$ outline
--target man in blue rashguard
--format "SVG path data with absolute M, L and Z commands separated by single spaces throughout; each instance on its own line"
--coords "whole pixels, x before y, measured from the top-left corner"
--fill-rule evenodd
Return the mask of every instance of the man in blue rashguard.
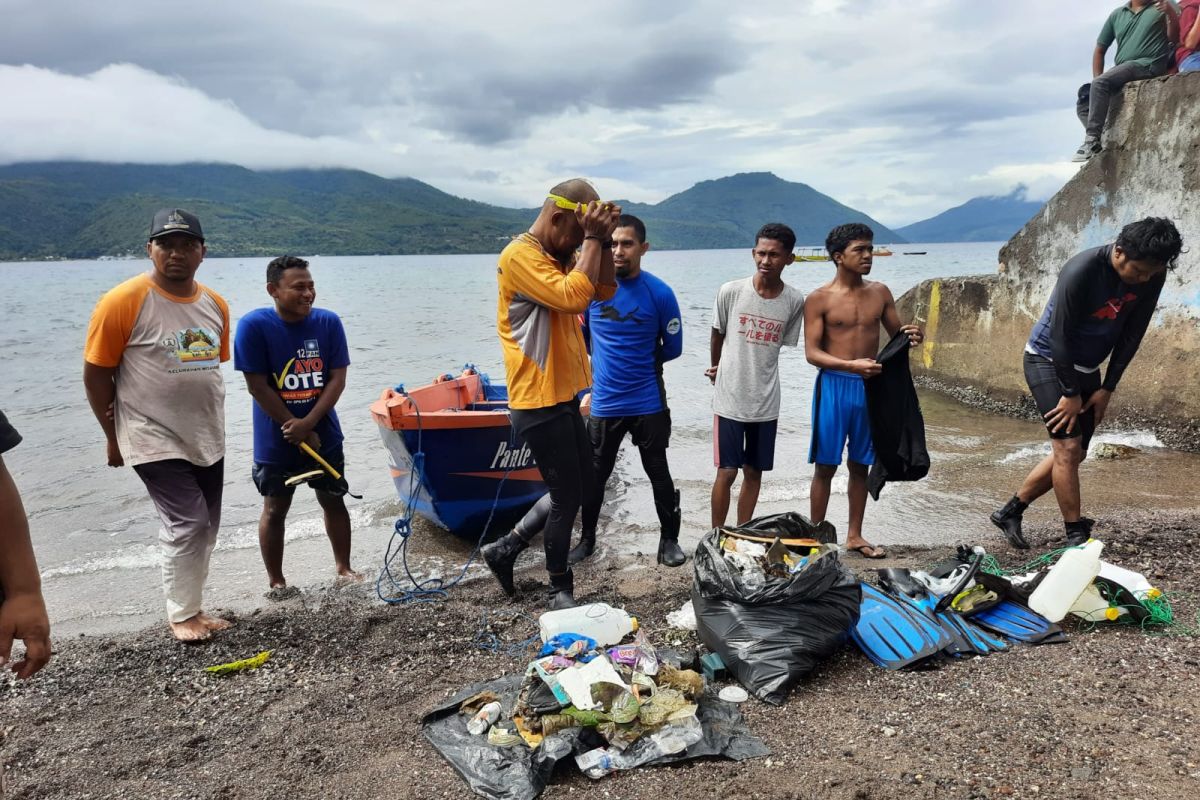
M 649 247 L 644 223 L 634 215 L 622 215 L 613 234 L 612 249 L 618 288 L 612 300 L 593 301 L 584 315 L 584 332 L 592 357 L 593 382 L 588 430 L 593 450 L 596 485 L 590 502 L 584 502 L 581 542 L 570 551 L 571 564 L 589 557 L 594 550 L 597 523 L 606 485 L 624 437 L 628 433 L 639 450 L 642 464 L 651 484 L 661 531 L 657 562 L 672 567 L 683 565 L 686 558 L 678 543 L 681 518 L 678 493 L 670 473 L 666 454 L 671 432 L 671 421 L 662 374 L 662 366 L 682 353 L 682 327 L 678 303 L 669 285 L 641 269 L 641 259 Z
M 348 345 L 340 318 L 331 311 L 314 307 L 315 285 L 306 260 L 284 255 L 269 262 L 267 269 L 267 290 L 275 304 L 246 313 L 238 324 L 234 347 L 235 369 L 242 372 L 253 401 L 254 449 L 253 479 L 265 502 L 259 524 L 259 542 L 273 597 L 288 587 L 282 570 L 285 522 L 296 487 L 286 484 L 289 477 L 318 469 L 318 463 L 298 447 L 305 442 L 340 473 L 344 473 L 343 437 L 334 407 L 344 389 L 349 362 Z M 356 580 L 361 577 L 350 568 L 351 522 L 344 502 L 345 484 L 326 474 L 309 482 L 323 511 L 326 531 L 332 545 L 338 578 Z

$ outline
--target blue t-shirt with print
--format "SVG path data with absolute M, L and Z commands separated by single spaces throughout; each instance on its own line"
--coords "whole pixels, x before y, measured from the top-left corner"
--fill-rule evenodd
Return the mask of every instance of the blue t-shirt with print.
M 675 295 L 665 282 L 642 270 L 636 277 L 618 280 L 618 290 L 611 300 L 591 302 L 585 316 L 585 337 L 589 339 L 593 377 L 591 415 L 600 418 L 647 415 L 666 409 L 665 391 L 662 382 L 662 364 L 679 356 L 682 351 L 682 331 L 679 308 Z
M 234 346 L 234 366 L 239 372 L 265 374 L 292 414 L 303 418 L 317 401 L 328 382 L 333 370 L 349 366 L 348 345 L 340 318 L 330 311 L 314 307 L 306 318 L 297 322 L 285 322 L 272 307 L 253 310 L 238 322 Z M 303 458 L 301 451 L 284 439 L 280 427 L 258 404 L 253 403 L 254 461 L 261 464 L 293 464 Z M 343 438 L 336 412 L 332 409 L 313 428 L 321 440 L 321 453 L 331 453 L 341 446 Z

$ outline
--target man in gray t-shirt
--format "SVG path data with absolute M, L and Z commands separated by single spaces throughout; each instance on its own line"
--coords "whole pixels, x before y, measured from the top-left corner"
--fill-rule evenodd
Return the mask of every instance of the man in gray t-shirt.
M 785 224 L 769 223 L 759 230 L 752 255 L 758 268 L 752 277 L 725 283 L 717 293 L 710 342 L 711 367 L 705 373 L 714 384 L 714 460 L 718 471 L 711 494 L 711 515 L 713 528 L 725 525 L 732 486 L 741 468 L 743 480 L 738 499 L 737 524 L 743 524 L 752 518 L 759 494 L 762 472 L 772 470 L 780 396 L 778 361 L 781 346 L 797 346 L 803 321 L 804 296 L 797 288 L 782 283 L 782 269 L 794 260 L 795 234 Z

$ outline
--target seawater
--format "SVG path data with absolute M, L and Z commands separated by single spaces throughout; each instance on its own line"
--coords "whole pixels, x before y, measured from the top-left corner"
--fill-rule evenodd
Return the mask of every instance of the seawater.
M 102 435 L 87 405 L 81 381 L 82 351 L 89 315 L 102 292 L 150 266 L 146 260 L 0 264 L 1 351 L 6 355 L 6 387 L 0 406 L 26 439 L 5 458 L 23 493 L 56 632 L 112 630 L 152 622 L 161 616 L 156 517 L 141 483 L 130 469 L 108 469 Z M 345 431 L 348 479 L 364 501 L 349 500 L 354 526 L 356 568 L 375 574 L 399 513 L 383 447 L 367 408 L 383 390 L 399 383 L 417 386 L 471 362 L 500 381 L 504 369 L 495 332 L 495 255 L 444 256 L 312 257 L 319 305 L 340 313 L 348 333 L 352 361 L 347 388 L 337 408 Z M 985 517 L 1048 448 L 1037 425 L 978 412 L 928 393 L 923 402 L 934 469 L 925 481 L 887 486 L 879 502 L 868 504 L 866 536 L 881 543 L 977 541 L 995 535 Z M 711 386 L 705 377 L 713 301 L 720 283 L 753 274 L 749 247 L 742 250 L 649 252 L 642 266 L 670 283 L 680 301 L 685 333 L 684 355 L 664 368 L 674 425 L 669 461 L 683 498 L 683 541 L 691 544 L 708 529 L 712 462 Z M 252 484 L 251 400 L 240 375 L 226 363 L 227 459 L 222 529 L 207 591 L 213 605 L 245 609 L 259 604 L 266 582 L 257 551 L 257 521 L 262 502 Z M 1111 430 L 1098 438 L 1149 447 L 1149 455 L 1129 461 L 1092 464 L 1084 470 L 1085 501 L 1115 506 L 1125 503 L 1184 507 L 1193 504 L 1184 479 L 1200 466 L 1197 457 L 1161 450 L 1151 434 Z M 765 477 L 758 511 L 808 510 L 810 409 L 814 371 L 798 347 L 781 354 L 782 405 L 775 470 Z M 601 531 L 606 546 L 653 554 L 658 522 L 635 449 L 626 444 L 609 487 Z M 994 272 L 999 243 L 908 245 L 928 255 L 877 258 L 871 278 L 886 282 L 896 296 L 925 278 Z M 332 578 L 332 563 L 315 500 L 302 488 L 289 518 L 285 571 L 292 583 L 306 589 L 324 587 Z M 247 311 L 270 303 L 265 290 L 265 258 L 206 259 L 197 277 L 228 299 L 234 323 Z M 469 550 L 448 536 L 419 526 L 424 542 L 416 567 L 424 573 L 455 574 Z M 832 265 L 819 262 L 789 266 L 783 278 L 807 293 L 832 277 Z M 846 524 L 845 475 L 838 473 L 829 517 L 841 531 Z M 1049 497 L 1035 508 L 1049 520 L 1054 504 Z

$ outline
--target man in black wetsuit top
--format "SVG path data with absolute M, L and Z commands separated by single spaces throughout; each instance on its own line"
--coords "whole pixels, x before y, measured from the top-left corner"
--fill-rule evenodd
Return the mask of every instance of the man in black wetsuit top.
M 1029 504 L 1053 488 L 1064 520 L 1067 544 L 1072 547 L 1087 542 L 1094 521 L 1081 516 L 1079 469 L 1096 426 L 1103 421 L 1112 394 L 1140 344 L 1155 309 L 1169 269 L 1173 269 L 1183 244 L 1179 232 L 1169 219 L 1150 217 L 1124 227 L 1113 244 L 1082 251 L 1067 262 L 1026 346 L 1023 369 L 1031 393 L 1049 431 L 1053 451 L 1031 471 L 1015 496 L 990 517 L 1015 547 L 1029 548 L 1021 529 L 1022 514 Z M 1107 357 L 1109 362 L 1102 381 L 1099 367 Z

